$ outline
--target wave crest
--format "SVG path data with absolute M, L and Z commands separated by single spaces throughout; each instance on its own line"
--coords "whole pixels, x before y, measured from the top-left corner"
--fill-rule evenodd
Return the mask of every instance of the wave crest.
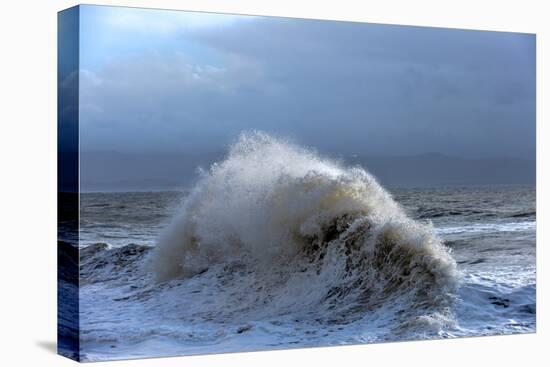
M 368 172 L 358 167 L 349 168 L 285 141 L 259 132 L 241 134 L 237 143 L 232 146 L 225 160 L 212 166 L 201 178 L 184 203 L 181 212 L 160 239 L 156 251 L 154 262 L 157 279 L 163 281 L 178 277 L 191 277 L 224 264 L 242 264 L 253 275 L 250 285 L 258 289 L 252 304 L 272 303 L 269 309 L 273 312 L 305 310 L 312 305 L 325 307 L 324 315 L 331 319 L 351 320 L 377 308 L 396 304 L 396 314 L 408 314 L 407 323 L 426 323 L 427 312 L 449 309 L 458 280 L 455 262 L 430 225 L 421 224 L 407 217 L 402 209 Z

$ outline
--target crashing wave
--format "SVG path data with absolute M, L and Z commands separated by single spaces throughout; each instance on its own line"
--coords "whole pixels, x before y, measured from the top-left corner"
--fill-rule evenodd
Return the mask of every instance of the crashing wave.
M 108 244 L 104 243 L 94 243 L 80 249 L 80 285 L 84 285 L 101 282 L 115 281 L 122 282 L 137 278 L 143 277 L 144 273 L 144 261 L 152 249 L 152 246 L 140 245 L 131 243 L 127 245 L 119 247 L 112 247 Z
M 221 317 L 229 317 L 244 313 L 250 318 L 262 318 L 280 315 L 299 315 L 329 322 L 348 323 L 362 318 L 378 309 L 385 308 L 400 322 L 394 323 L 393 333 L 414 325 L 450 322 L 450 311 L 458 281 L 456 263 L 430 225 L 413 221 L 369 173 L 358 167 L 349 168 L 295 145 L 260 132 L 242 134 L 237 143 L 232 146 L 225 160 L 212 166 L 201 178 L 184 203 L 181 212 L 160 239 L 154 257 L 155 274 L 159 282 L 197 277 L 220 283 L 230 296 L 220 295 L 225 305 L 211 314 Z

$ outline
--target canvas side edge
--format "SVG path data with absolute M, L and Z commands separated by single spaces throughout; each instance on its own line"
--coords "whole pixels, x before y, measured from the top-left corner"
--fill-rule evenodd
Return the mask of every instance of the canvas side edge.
M 79 277 L 79 253 L 78 248 L 79 236 L 78 219 L 79 213 L 79 147 L 78 143 L 79 131 L 79 40 L 80 6 L 75 7 L 58 12 L 58 45 L 57 114 L 57 118 L 58 196 L 57 203 L 58 233 L 57 258 L 58 262 L 57 299 L 58 303 L 57 308 L 58 325 L 57 348 L 58 354 L 80 362 Z

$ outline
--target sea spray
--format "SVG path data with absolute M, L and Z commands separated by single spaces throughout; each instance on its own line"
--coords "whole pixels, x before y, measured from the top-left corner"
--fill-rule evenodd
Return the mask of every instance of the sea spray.
M 82 194 L 81 203 L 85 220 L 81 221 L 80 278 L 80 339 L 86 361 L 113 358 L 257 350 L 364 343 L 401 340 L 533 332 L 536 328 L 535 239 L 535 188 L 451 188 L 425 189 L 405 188 L 392 191 L 392 196 L 416 222 L 403 215 L 377 219 L 354 210 L 320 226 L 316 218 L 305 222 L 295 244 L 303 246 L 293 254 L 258 256 L 240 246 L 233 247 L 240 251 L 221 258 L 204 260 L 195 273 L 179 273 L 173 278 L 158 282 L 158 274 L 151 265 L 159 260 L 155 242 L 171 217 L 175 219 L 167 234 L 179 226 L 186 211 L 174 217 L 178 204 L 187 201 L 189 192 L 171 192 Z M 450 271 L 439 250 L 425 249 L 434 245 L 446 252 L 434 230 L 453 251 L 461 275 L 459 288 L 455 290 L 457 271 Z M 287 184 L 283 193 L 302 185 L 298 179 L 294 184 Z M 296 200 L 276 201 L 283 210 Z M 302 181 L 318 182 L 317 174 L 312 174 Z M 470 230 L 474 226 L 483 226 L 483 233 Z M 284 143 L 307 154 L 303 149 Z M 434 228 L 425 224 L 432 220 Z M 343 171 L 351 170 L 336 164 Z M 211 175 L 210 168 L 203 177 Z
M 332 323 L 347 323 L 366 317 L 380 308 L 385 309 L 397 320 L 392 326 L 393 334 L 423 323 L 438 331 L 441 322 L 452 322 L 450 311 L 458 281 L 455 262 L 430 225 L 418 223 L 407 217 L 402 209 L 368 172 L 358 167 L 349 168 L 296 145 L 260 132 L 244 133 L 231 148 L 225 160 L 213 165 L 201 178 L 186 200 L 180 213 L 159 240 L 154 260 L 157 281 L 164 282 L 176 278 L 199 277 L 221 283 L 232 292 L 220 294 L 217 304 L 221 309 L 210 312 L 217 317 L 235 317 L 240 313 L 251 320 L 284 315 Z

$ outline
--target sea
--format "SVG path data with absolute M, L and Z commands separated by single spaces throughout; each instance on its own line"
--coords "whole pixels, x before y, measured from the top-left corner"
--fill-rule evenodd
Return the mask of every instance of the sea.
M 79 356 L 82 361 L 92 361 L 344 345 L 536 332 L 536 191 L 534 186 L 504 186 L 412 188 L 383 188 L 367 171 L 359 167 L 347 168 L 285 143 L 254 137 L 233 149 L 226 161 L 214 166 L 189 191 L 85 193 L 80 194 L 79 242 L 67 238 L 70 247 L 79 247 Z

